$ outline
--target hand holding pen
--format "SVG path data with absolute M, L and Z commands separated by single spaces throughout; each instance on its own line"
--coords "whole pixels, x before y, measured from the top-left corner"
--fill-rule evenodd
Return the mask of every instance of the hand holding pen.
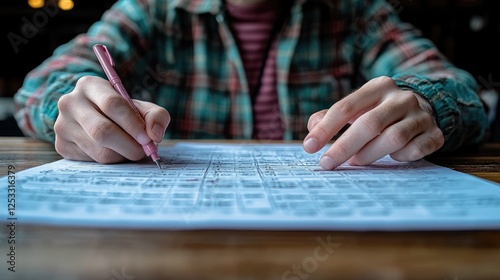
M 139 117 L 142 117 L 140 113 L 124 87 L 121 80 L 114 69 L 114 62 L 110 54 L 105 46 L 101 44 L 95 44 L 93 49 L 101 65 L 111 84 L 116 91 L 118 93 L 124 98 Z M 144 131 L 137 135 L 138 140 L 143 147 L 143 149 L 146 155 L 151 157 L 160 169 L 158 150 L 154 142 L 147 135 L 145 131 Z
M 122 86 L 115 76 L 111 76 L 107 73 L 109 81 L 99 77 L 85 76 L 79 79 L 74 89 L 60 98 L 58 104 L 59 113 L 54 126 L 55 138 L 55 147 L 58 153 L 67 159 L 94 161 L 102 163 L 116 163 L 127 159 L 135 161 L 143 158 L 145 154 L 157 161 L 155 142 L 161 142 L 170 119 L 168 112 L 163 108 L 150 102 L 131 100 L 118 94 Z M 108 69 L 110 73 L 114 72 L 112 61 L 109 55 L 104 62 L 109 62 Z M 100 45 L 96 49 L 103 50 Z

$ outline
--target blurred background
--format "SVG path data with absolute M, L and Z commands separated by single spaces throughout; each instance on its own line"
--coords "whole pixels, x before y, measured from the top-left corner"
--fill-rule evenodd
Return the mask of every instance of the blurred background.
M 17 136 L 21 134 L 12 116 L 12 96 L 21 87 L 24 76 L 52 53 L 55 48 L 73 38 L 78 34 L 86 31 L 91 24 L 99 19 L 104 11 L 117 1 L 112 0 L 5 0 L 0 2 L 0 32 L 1 36 L 0 53 L 0 136 Z M 458 66 L 469 71 L 477 79 L 483 90 L 483 98 L 490 106 L 491 135 L 488 140 L 492 142 L 500 142 L 500 110 L 495 110 L 500 88 L 500 1 L 496 0 L 389 0 L 397 7 L 402 19 L 413 24 L 421 30 L 427 38 L 431 39 L 450 60 Z M 23 27 L 27 31 L 25 24 L 33 24 L 29 34 L 23 35 Z

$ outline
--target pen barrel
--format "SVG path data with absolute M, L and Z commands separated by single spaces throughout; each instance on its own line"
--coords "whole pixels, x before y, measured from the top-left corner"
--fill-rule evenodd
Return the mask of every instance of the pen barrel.
M 151 157 L 153 161 L 155 161 L 159 160 L 158 149 L 154 142 L 152 141 L 147 144 L 148 145 L 143 145 L 143 149 L 146 154 L 146 155 Z
M 142 146 L 147 156 L 151 156 L 152 154 L 157 153 L 158 150 L 156 146 L 153 141 L 152 141 L 147 144 Z
M 114 89 L 124 98 L 126 99 L 130 106 L 138 115 L 142 117 L 139 111 L 131 98 L 128 94 L 126 90 L 121 82 L 116 82 L 118 83 L 113 84 Z
M 126 91 L 122 83 L 120 82 L 116 82 L 118 83 L 113 84 L 113 86 L 118 93 L 124 98 L 126 99 L 132 109 L 136 112 L 138 116 L 142 117 L 139 111 L 130 97 Z M 147 156 L 150 156 L 155 160 L 159 159 L 158 154 L 158 150 L 154 142 L 152 141 L 151 141 L 147 144 L 142 146 L 144 151 Z

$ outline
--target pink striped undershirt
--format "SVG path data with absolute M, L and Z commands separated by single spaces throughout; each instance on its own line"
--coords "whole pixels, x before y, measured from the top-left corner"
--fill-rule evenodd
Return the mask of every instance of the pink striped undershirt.
M 258 83 L 258 78 L 265 50 L 272 33 L 275 23 L 279 15 L 279 2 L 275 1 L 265 1 L 253 5 L 243 6 L 232 5 L 226 1 L 227 10 L 230 20 L 230 27 L 233 31 L 234 35 L 244 67 L 250 91 L 253 92 Z M 277 82 L 276 63 L 276 41 L 275 37 L 266 60 L 260 88 L 255 96 L 252 97 L 254 101 L 253 108 L 254 124 L 253 139 L 260 139 L 279 140 L 283 138 L 283 128 L 280 113 L 276 87 Z

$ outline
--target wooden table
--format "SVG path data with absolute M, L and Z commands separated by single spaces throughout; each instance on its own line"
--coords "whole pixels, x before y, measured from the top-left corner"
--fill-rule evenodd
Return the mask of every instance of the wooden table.
M 20 222 L 16 230 L 16 273 L 7 271 L 7 229 L 1 229 L 0 249 L 0 279 L 138 279 L 288 279 L 292 280 L 323 279 L 500 279 L 500 231 L 371 232 L 315 231 L 179 231 L 131 230 L 29 226 Z M 17 171 L 59 159 L 52 145 L 24 138 L 0 138 L 0 175 L 5 175 L 9 164 L 15 165 Z M 429 158 L 432 162 L 500 183 L 500 144 L 487 144 L 474 151 L 465 152 L 452 156 L 444 156 Z

